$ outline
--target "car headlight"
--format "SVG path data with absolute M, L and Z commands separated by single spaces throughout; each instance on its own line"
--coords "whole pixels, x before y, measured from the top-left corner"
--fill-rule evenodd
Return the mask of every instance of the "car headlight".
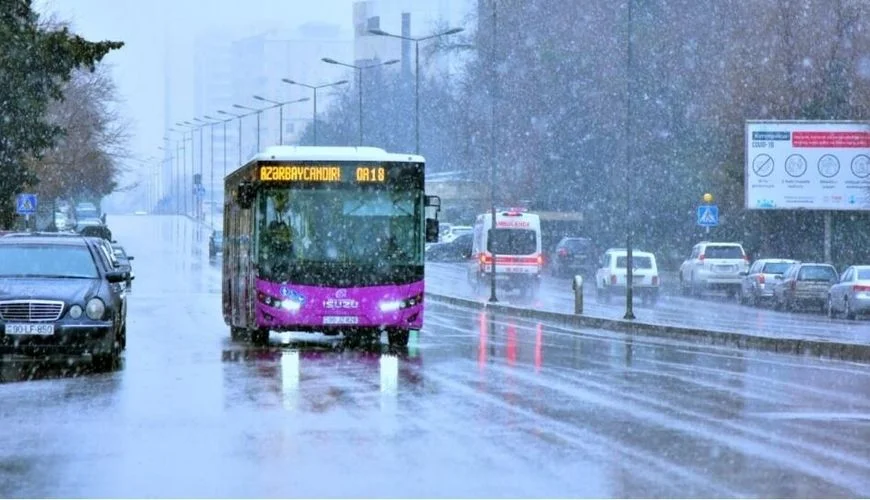
M 86 313 L 89 319 L 96 320 L 102 319 L 105 313 L 105 304 L 101 299 L 97 298 L 93 298 L 88 301 L 85 309 Z
M 69 309 L 69 314 L 73 319 L 77 319 L 81 317 L 83 310 L 80 305 L 74 305 Z

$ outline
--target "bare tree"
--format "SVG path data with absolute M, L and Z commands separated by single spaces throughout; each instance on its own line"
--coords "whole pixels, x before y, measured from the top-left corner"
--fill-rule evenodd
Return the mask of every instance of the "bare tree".
M 99 198 L 117 190 L 120 177 L 124 170 L 121 161 L 129 156 L 127 150 L 129 125 L 120 115 L 117 106 L 119 102 L 116 88 L 107 67 L 101 66 L 95 72 L 77 71 L 63 89 L 64 99 L 52 102 L 48 110 L 48 121 L 65 131 L 52 149 L 46 152 L 40 161 L 32 163 L 32 170 L 39 180 L 38 191 L 44 199 L 69 198 Z

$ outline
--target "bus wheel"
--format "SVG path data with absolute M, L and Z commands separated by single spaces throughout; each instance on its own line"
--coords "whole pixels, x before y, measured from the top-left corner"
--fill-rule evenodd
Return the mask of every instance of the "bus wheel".
M 251 342 L 255 345 L 268 345 L 269 337 L 269 330 L 264 328 L 258 328 L 251 331 Z
M 387 332 L 388 340 L 389 345 L 393 347 L 407 347 L 409 339 L 409 330 L 403 329 L 396 330 L 390 330 Z
M 245 330 L 242 328 L 231 326 L 230 329 L 230 335 L 231 341 L 238 342 L 243 340 L 245 335 Z

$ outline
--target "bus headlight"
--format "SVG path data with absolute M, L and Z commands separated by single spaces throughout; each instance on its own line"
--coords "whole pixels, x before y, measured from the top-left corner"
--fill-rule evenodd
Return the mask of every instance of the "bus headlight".
M 292 312 L 296 312 L 300 309 L 302 304 L 300 302 L 290 299 L 286 299 L 280 302 L 280 306 L 281 308 Z
M 101 299 L 97 298 L 92 298 L 87 302 L 85 310 L 87 317 L 93 320 L 97 320 L 102 319 L 105 313 L 105 305 Z
M 390 312 L 394 312 L 398 310 L 402 307 L 402 301 L 394 300 L 384 301 L 379 304 L 380 311 L 385 313 Z
M 379 305 L 380 311 L 385 313 L 392 312 L 411 307 L 421 303 L 423 299 L 423 294 L 421 293 L 403 300 L 392 300 L 382 301 Z

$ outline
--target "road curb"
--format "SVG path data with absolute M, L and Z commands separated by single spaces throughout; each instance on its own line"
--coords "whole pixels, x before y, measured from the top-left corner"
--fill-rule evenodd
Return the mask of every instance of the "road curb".
M 431 293 L 427 292 L 425 297 L 435 302 L 510 314 L 524 318 L 549 321 L 577 328 L 595 328 L 651 337 L 698 341 L 711 345 L 717 345 L 749 349 L 755 349 L 781 353 L 860 362 L 870 362 L 870 344 L 865 344 L 783 337 L 777 338 L 732 331 L 708 330 L 671 325 L 663 325 L 643 322 L 569 314 L 559 312 L 525 309 L 521 307 Z

